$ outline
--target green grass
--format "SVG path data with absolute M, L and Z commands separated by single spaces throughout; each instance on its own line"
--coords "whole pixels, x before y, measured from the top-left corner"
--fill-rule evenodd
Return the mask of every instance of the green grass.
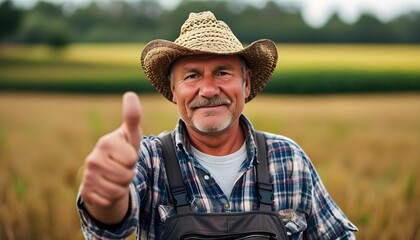
M 310 94 L 342 93 L 387 92 L 404 92 L 409 91 L 416 92 L 420 91 L 420 46 L 413 45 L 278 45 L 279 57 L 278 66 L 264 92 L 269 93 Z M 139 92 L 155 92 L 148 82 L 140 66 L 139 60 L 142 44 L 76 44 L 58 52 L 43 46 L 0 46 L 0 90 L 61 92 L 86 93 L 121 93 L 130 89 Z

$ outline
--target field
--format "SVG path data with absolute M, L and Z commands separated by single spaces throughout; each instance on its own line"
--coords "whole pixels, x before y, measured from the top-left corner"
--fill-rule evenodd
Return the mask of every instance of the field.
M 381 92 L 420 92 L 420 45 L 303 45 L 283 44 L 278 46 L 279 55 L 277 68 L 265 91 L 269 93 L 300 93 L 298 94 Z M 54 50 L 42 45 L 29 46 L 17 45 L 0 45 L 0 90 L 25 91 L 39 91 L 93 93 L 121 93 L 127 90 L 133 90 L 144 93 L 155 92 L 147 82 L 143 73 L 140 68 L 140 55 L 143 44 L 75 44 L 61 50 Z
M 418 173 L 420 169 L 420 96 L 416 94 L 376 95 L 284 96 L 260 96 L 246 105 L 246 115 L 250 117 L 257 129 L 275 132 L 293 138 L 304 148 L 314 163 L 330 193 L 347 215 L 359 228 L 358 239 L 420 239 L 420 207 L 417 201 L 420 197 Z M 75 207 L 75 199 L 80 178 L 81 167 L 86 156 L 99 136 L 119 126 L 121 119 L 121 100 L 119 95 L 74 95 L 2 93 L 0 97 L 0 191 L 0 239 L 82 239 Z M 158 133 L 163 130 L 171 130 L 176 120 L 175 106 L 160 96 L 146 95 L 141 97 L 144 113 L 142 124 L 145 134 Z
M 278 67 L 264 94 L 247 104 L 245 112 L 257 129 L 273 132 L 287 136 L 298 142 L 311 158 L 329 192 L 350 219 L 359 228 L 358 239 L 420 239 L 420 176 L 420 64 L 420 45 L 278 45 L 279 53 Z M 118 127 L 121 120 L 121 93 L 129 89 L 140 93 L 144 112 L 142 127 L 145 134 L 157 134 L 164 130 L 173 130 L 177 117 L 175 106 L 160 96 L 154 95 L 139 66 L 139 57 L 142 46 L 134 44 L 76 44 L 59 51 L 50 49 L 45 46 L 0 45 L 0 240 L 29 239 L 82 239 L 75 203 L 84 159 L 100 136 Z M 291 95 L 290 93 L 330 93 L 325 95 Z M 283 92 L 281 95 L 269 95 L 273 92 Z M 348 92 L 341 95 L 334 92 Z

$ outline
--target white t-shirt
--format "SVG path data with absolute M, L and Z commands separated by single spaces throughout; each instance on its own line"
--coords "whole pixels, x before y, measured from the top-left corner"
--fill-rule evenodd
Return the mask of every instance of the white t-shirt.
M 224 156 L 215 156 L 206 154 L 200 151 L 193 147 L 192 148 L 193 153 L 199 163 L 204 166 L 215 180 L 222 190 L 227 197 L 230 197 L 233 187 L 238 177 L 239 171 L 243 163 L 247 157 L 246 146 L 245 141 L 241 148 L 237 151 L 231 154 Z

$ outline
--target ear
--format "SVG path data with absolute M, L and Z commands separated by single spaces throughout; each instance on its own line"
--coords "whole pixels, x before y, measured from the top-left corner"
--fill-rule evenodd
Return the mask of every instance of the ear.
M 173 83 L 173 82 L 169 76 L 168 77 L 170 83 L 170 87 L 172 94 L 172 102 L 176 104 L 178 102 L 176 102 L 175 87 Z
M 252 71 L 249 69 L 247 69 L 246 74 L 246 80 L 245 84 L 244 89 L 245 98 L 248 98 L 251 92 L 251 79 Z
M 174 89 L 174 85 L 173 87 L 171 83 L 172 100 L 172 102 L 176 104 L 177 102 L 176 95 Z

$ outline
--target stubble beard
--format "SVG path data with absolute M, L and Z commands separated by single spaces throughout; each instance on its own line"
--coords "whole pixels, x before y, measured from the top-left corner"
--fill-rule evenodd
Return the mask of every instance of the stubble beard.
M 231 125 L 233 118 L 233 117 L 230 113 L 223 122 L 207 123 L 203 121 L 197 120 L 197 119 L 193 117 L 192 120 L 192 127 L 199 131 L 203 133 L 217 133 L 222 131 L 226 129 Z
M 220 121 L 214 122 L 207 122 L 205 118 L 212 118 L 214 113 L 210 109 L 201 117 L 197 117 L 193 115 L 191 121 L 192 127 L 200 132 L 205 133 L 215 133 L 220 132 L 228 128 L 233 120 L 233 116 L 230 112 L 221 123 Z M 188 105 L 190 109 L 196 109 L 200 107 L 206 107 L 226 105 L 224 106 L 228 107 L 232 103 L 230 99 L 226 97 L 216 96 L 212 98 L 206 98 L 198 97 Z

